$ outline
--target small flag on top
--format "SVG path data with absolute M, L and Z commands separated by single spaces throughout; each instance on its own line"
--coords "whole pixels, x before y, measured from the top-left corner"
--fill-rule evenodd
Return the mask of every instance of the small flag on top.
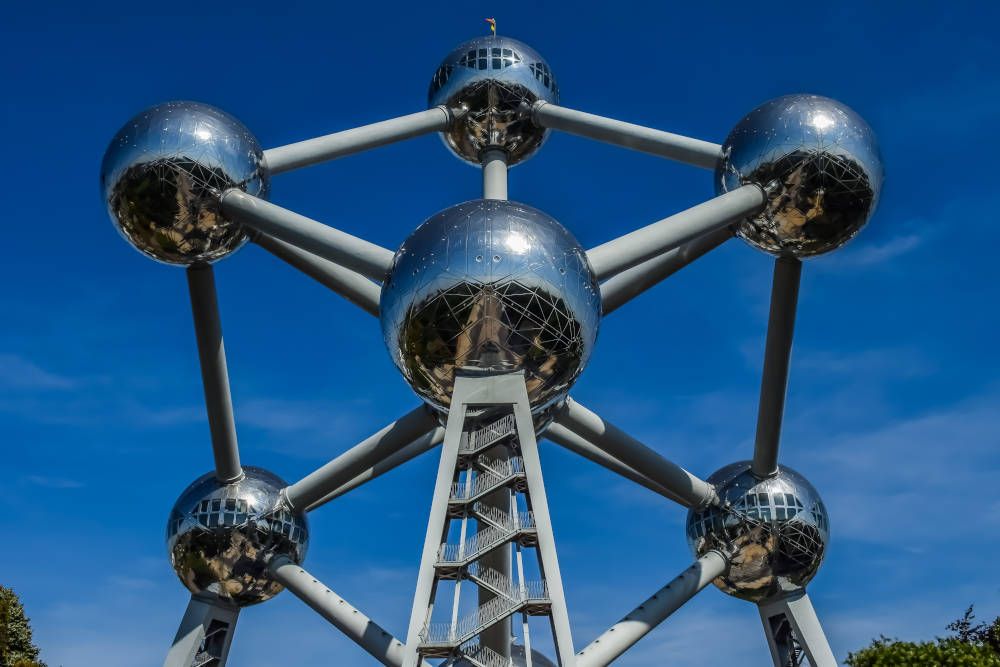
M 496 22 L 495 18 L 486 18 L 485 21 L 490 24 L 491 31 L 495 36 L 496 32 Z

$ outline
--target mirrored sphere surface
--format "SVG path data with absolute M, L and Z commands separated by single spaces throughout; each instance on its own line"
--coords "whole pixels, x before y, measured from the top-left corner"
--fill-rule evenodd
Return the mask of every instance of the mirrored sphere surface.
M 713 548 L 732 554 L 729 571 L 714 582 L 724 592 L 743 599 L 758 602 L 778 593 L 802 587 L 812 579 L 821 564 L 829 536 L 828 514 L 817 492 L 805 478 L 790 468 L 779 466 L 778 475 L 760 481 L 751 473 L 749 460 L 725 466 L 706 480 L 715 485 L 723 506 L 690 511 L 687 520 L 687 538 L 692 551 L 699 557 Z
M 162 262 L 184 265 L 218 260 L 239 248 L 247 239 L 240 225 L 226 219 L 221 212 L 217 197 L 227 188 L 238 188 L 254 196 L 266 198 L 269 187 L 269 179 L 260 145 L 246 127 L 227 113 L 208 105 L 192 102 L 169 102 L 145 110 L 123 126 L 107 149 L 102 163 L 101 189 L 112 220 L 125 239 L 146 255 Z
M 277 556 L 286 556 L 299 565 L 304 558 L 308 544 L 308 530 L 305 515 L 290 510 L 279 493 L 287 484 L 277 476 L 260 468 L 244 467 L 244 478 L 229 484 L 220 483 L 213 471 L 199 478 L 184 491 L 171 511 L 167 527 L 167 546 L 171 564 L 181 581 L 193 594 L 214 595 L 238 606 L 252 605 L 270 599 L 284 588 L 270 576 L 268 569 L 270 561 Z
M 558 87 L 551 69 L 536 51 L 518 40 L 494 35 L 477 38 L 459 45 L 445 58 L 433 77 L 429 89 L 429 107 L 441 105 L 462 111 L 449 130 L 443 133 L 444 141 L 458 157 L 479 165 L 483 150 L 497 148 L 508 152 L 508 164 L 515 164 L 527 158 L 540 147 L 547 135 L 547 130 L 534 124 L 531 118 L 531 105 L 540 100 L 555 103 L 559 101 Z
M 451 207 L 433 216 L 414 231 L 397 252 L 381 293 L 381 320 L 384 339 L 393 360 L 416 393 L 436 409 L 447 411 L 457 373 L 497 373 L 524 371 L 532 407 L 536 414 L 563 396 L 585 367 L 597 336 L 601 310 L 599 288 L 582 247 L 568 231 L 545 213 L 524 204 L 497 200 L 475 200 Z
M 841 247 L 858 233 L 875 210 L 883 181 L 883 169 L 880 152 L 873 132 L 864 120 L 846 105 L 822 96 L 800 94 L 781 97 L 765 103 L 747 114 L 734 128 L 726 140 L 716 172 L 716 189 L 719 194 L 733 190 L 747 183 L 756 183 L 766 188 L 769 195 L 765 210 L 756 216 L 745 220 L 737 227 L 738 234 L 752 245 L 771 254 L 804 257 L 818 255 Z

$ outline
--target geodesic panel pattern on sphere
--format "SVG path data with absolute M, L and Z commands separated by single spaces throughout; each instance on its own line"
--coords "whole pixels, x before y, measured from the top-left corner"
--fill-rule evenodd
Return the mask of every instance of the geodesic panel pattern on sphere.
M 540 410 L 564 395 L 586 364 L 597 334 L 600 312 L 600 292 L 583 251 L 573 237 L 549 216 L 526 205 L 496 200 L 478 200 L 455 206 L 434 216 L 418 228 L 398 251 L 382 292 L 381 307 L 383 334 L 392 358 L 414 390 L 439 410 L 448 408 L 457 372 L 524 372 L 533 410 Z
M 861 230 L 875 209 L 883 177 L 881 158 L 873 132 L 861 117 L 841 103 L 816 95 L 790 95 L 767 102 L 744 117 L 731 132 L 723 147 L 723 155 L 716 172 L 717 190 L 720 194 L 752 182 L 767 188 L 768 200 L 763 212 L 742 222 L 737 229 L 739 235 L 753 245 L 772 254 L 805 257 L 828 252 L 845 244 Z

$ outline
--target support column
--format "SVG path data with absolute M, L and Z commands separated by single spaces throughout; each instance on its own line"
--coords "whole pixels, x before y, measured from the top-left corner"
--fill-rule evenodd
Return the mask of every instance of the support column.
M 804 589 L 799 589 L 761 603 L 759 609 L 762 622 L 775 667 L 800 667 L 806 658 L 812 667 L 837 667 L 837 662 L 809 598 Z
M 164 662 L 164 667 L 196 667 L 207 664 L 217 667 L 225 667 L 232 641 L 239 612 L 237 607 L 224 604 L 218 601 L 192 597 L 190 601 L 172 645 Z

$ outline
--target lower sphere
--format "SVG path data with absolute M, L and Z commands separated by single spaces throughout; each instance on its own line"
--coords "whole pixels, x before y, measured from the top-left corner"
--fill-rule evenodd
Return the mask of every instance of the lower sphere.
M 225 485 L 211 472 L 198 479 L 183 492 L 171 512 L 167 527 L 167 545 L 171 564 L 181 581 L 193 594 L 214 596 L 241 607 L 266 601 L 284 588 L 269 574 L 269 564 L 275 557 L 285 556 L 297 564 L 303 561 L 308 545 L 308 532 L 305 515 L 291 510 L 279 492 L 287 485 L 280 478 L 260 468 L 244 467 L 244 478 Z
M 780 466 L 776 475 L 761 481 L 752 474 L 750 461 L 744 461 L 725 466 L 706 480 L 713 485 L 724 504 L 688 512 L 687 537 L 693 552 L 699 557 L 710 550 L 717 549 L 729 555 L 730 565 L 728 572 L 714 581 L 715 585 L 728 594 L 750 601 L 759 602 L 781 592 L 801 588 L 812 579 L 822 562 L 829 536 L 829 525 L 827 512 L 817 492 L 805 478 L 790 468 Z

